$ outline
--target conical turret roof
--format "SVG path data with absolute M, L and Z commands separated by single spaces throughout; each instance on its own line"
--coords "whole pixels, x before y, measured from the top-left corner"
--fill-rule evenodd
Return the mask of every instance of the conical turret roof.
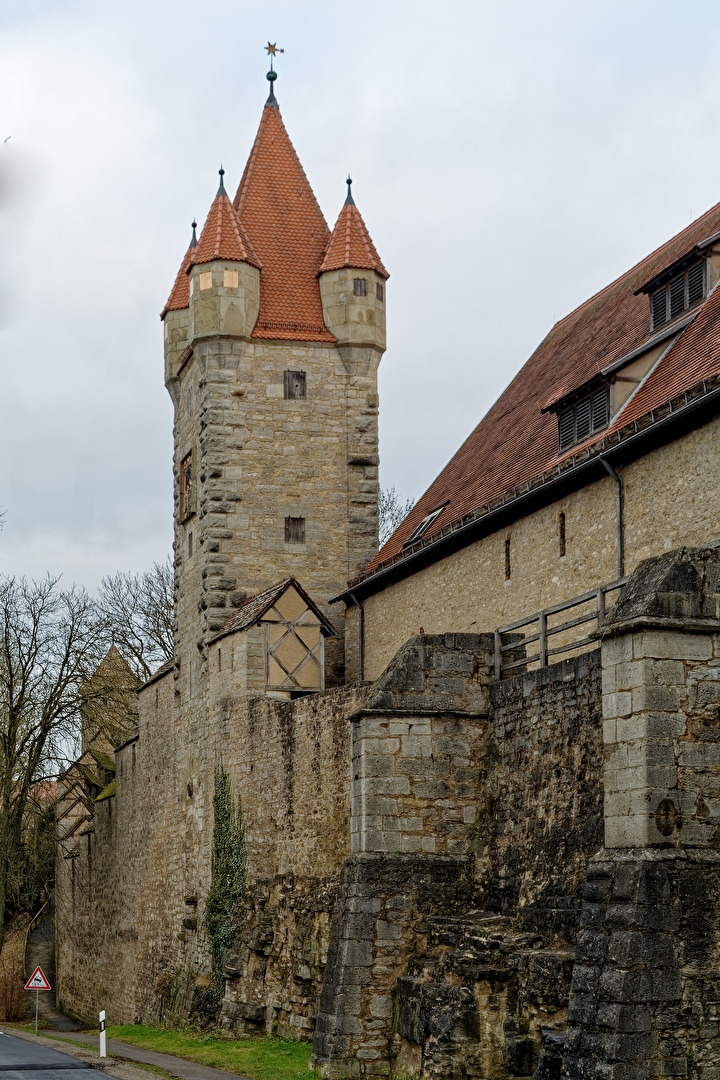
M 253 336 L 257 338 L 333 341 L 333 335 L 325 328 L 318 278 L 330 233 L 319 206 L 285 128 L 274 95 L 264 108 L 256 138 L 234 200 L 234 205 L 241 223 L 262 264 L 259 315 Z
M 348 178 L 348 193 L 346 201 L 341 210 L 329 242 L 321 268 L 322 272 L 348 267 L 373 270 L 387 279 L 389 276 L 378 254 L 360 213 L 355 204 L 350 189 L 351 182 Z
M 195 245 L 191 243 L 182 262 L 174 283 L 169 297 L 161 314 L 161 320 L 169 310 L 180 310 L 189 307 L 189 284 L 188 271 L 193 259 L 193 253 L 195 249 Z
M 224 187 L 222 179 L 224 172 L 221 168 L 220 172 L 221 180 L 217 194 L 212 204 L 191 261 L 195 264 L 206 263 L 218 259 L 246 262 L 260 269 L 262 264 L 253 250 L 253 246 L 241 224 Z

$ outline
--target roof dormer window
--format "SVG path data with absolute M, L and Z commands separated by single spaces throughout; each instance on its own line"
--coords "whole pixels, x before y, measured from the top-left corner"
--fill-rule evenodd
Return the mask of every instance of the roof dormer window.
M 659 288 L 653 290 L 650 295 L 651 311 L 651 325 L 653 330 L 660 328 L 703 300 L 705 293 L 705 268 L 704 259 L 691 264 L 684 272 L 677 275 Z
M 563 452 L 573 446 L 581 443 L 597 432 L 607 427 L 609 420 L 609 387 L 604 383 L 594 387 L 576 398 L 558 412 L 559 434 L 559 451 Z

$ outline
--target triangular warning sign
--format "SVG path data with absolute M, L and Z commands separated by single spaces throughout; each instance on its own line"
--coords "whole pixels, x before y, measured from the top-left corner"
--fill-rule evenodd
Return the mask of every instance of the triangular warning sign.
M 25 985 L 24 990 L 50 990 L 51 988 L 40 966 L 38 966 L 35 970 L 30 978 Z

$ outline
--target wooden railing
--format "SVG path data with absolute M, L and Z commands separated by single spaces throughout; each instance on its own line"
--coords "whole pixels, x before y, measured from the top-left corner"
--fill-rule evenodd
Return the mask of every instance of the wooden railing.
M 544 667 L 551 663 L 551 659 L 564 653 L 580 651 L 594 645 L 609 613 L 607 597 L 622 587 L 628 579 L 626 577 L 564 602 L 546 608 L 530 616 L 499 628 L 495 633 L 495 678 L 499 680 L 530 667 Z M 583 609 L 573 618 L 555 622 L 557 616 L 573 609 Z M 556 635 L 563 635 L 562 642 L 551 648 L 550 639 Z M 574 632 L 593 623 L 590 632 L 582 631 L 578 638 Z M 519 633 L 526 628 L 531 628 L 531 632 Z M 536 645 L 536 652 L 528 650 Z

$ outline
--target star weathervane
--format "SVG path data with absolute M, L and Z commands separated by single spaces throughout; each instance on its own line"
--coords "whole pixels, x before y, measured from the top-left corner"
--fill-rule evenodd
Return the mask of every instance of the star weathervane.
M 273 67 L 273 58 L 279 53 L 284 53 L 284 49 L 278 49 L 276 43 L 272 43 L 268 42 L 266 47 L 264 47 L 270 58 L 270 71 L 274 70 Z

